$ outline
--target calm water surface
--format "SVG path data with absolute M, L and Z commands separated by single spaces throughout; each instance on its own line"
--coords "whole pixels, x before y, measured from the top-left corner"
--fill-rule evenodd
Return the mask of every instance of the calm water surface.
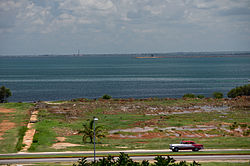
M 0 86 L 4 85 L 12 90 L 13 96 L 8 99 L 15 102 L 24 101 L 53 100 L 65 100 L 75 98 L 98 98 L 106 94 L 108 94 L 115 98 L 125 98 L 172 97 L 180 97 L 187 93 L 201 94 L 210 97 L 214 91 L 224 92 L 224 96 L 231 88 L 249 83 L 250 75 L 250 56 L 240 57 L 235 56 L 231 57 L 181 57 L 177 58 L 171 57 L 166 58 L 144 59 L 138 59 L 131 55 L 109 56 L 100 56 L 91 56 L 75 57 L 71 56 L 55 57 L 0 57 Z

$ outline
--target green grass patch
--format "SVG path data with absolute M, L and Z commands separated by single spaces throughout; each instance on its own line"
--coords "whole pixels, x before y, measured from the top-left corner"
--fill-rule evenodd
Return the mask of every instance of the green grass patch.
M 1 102 L 0 107 L 10 109 L 12 109 L 13 112 L 7 113 L 0 113 L 0 123 L 4 122 L 2 121 L 5 120 L 15 123 L 15 126 L 12 128 L 6 131 L 5 131 L 4 135 L 2 135 L 3 140 L 0 140 L 0 153 L 10 153 L 17 152 L 22 146 L 22 138 L 24 134 L 25 130 L 25 126 L 26 126 L 30 118 L 28 110 L 32 107 L 33 107 L 33 104 L 31 103 L 2 103 Z
M 209 105 L 210 107 L 221 106 L 226 102 L 222 99 L 202 99 L 194 98 L 192 99 L 169 99 L 135 100 L 128 101 L 109 99 L 111 100 L 88 100 L 69 102 L 58 104 L 49 105 L 50 108 L 39 111 L 39 121 L 36 125 L 37 131 L 35 135 L 33 144 L 29 150 L 33 152 L 38 151 L 64 151 L 69 150 L 74 151 L 89 150 L 93 149 L 93 144 L 82 142 L 82 135 L 75 134 L 83 128 L 82 124 L 88 124 L 93 117 L 98 117 L 99 120 L 96 122 L 96 126 L 102 126 L 107 132 L 111 130 L 124 129 L 139 127 L 143 128 L 146 127 L 158 127 L 163 129 L 156 129 L 147 133 L 154 135 L 154 133 L 169 134 L 176 137 L 160 137 L 144 138 L 136 137 L 141 133 L 137 132 L 130 132 L 118 131 L 113 134 L 121 135 L 121 139 L 115 139 L 110 137 L 97 140 L 97 144 L 96 148 L 99 150 L 120 150 L 143 149 L 168 149 L 170 143 L 178 143 L 182 140 L 193 140 L 199 143 L 204 144 L 205 148 L 244 148 L 242 149 L 250 148 L 248 136 L 239 137 L 233 134 L 229 134 L 223 127 L 223 123 L 228 123 L 233 124 L 234 122 L 245 130 L 245 135 L 249 134 L 247 130 L 250 124 L 249 111 L 240 108 L 223 111 L 213 111 L 177 114 L 156 115 L 153 111 L 153 114 L 142 112 L 151 107 L 156 109 L 173 107 L 180 108 L 186 108 L 198 105 L 199 106 Z M 194 128 L 198 125 L 213 125 L 216 129 L 206 130 L 193 130 L 193 134 L 221 135 L 218 137 L 204 137 L 192 136 L 183 138 L 182 135 L 177 137 L 173 134 L 178 132 L 178 129 L 170 131 L 164 129 L 166 127 L 184 127 Z M 52 144 L 58 142 L 55 137 L 67 137 L 65 142 L 82 145 L 75 147 L 70 147 L 63 149 L 56 150 L 51 148 Z M 185 129 L 184 132 L 189 132 L 192 130 Z M 123 112 L 121 108 L 126 108 Z M 126 139 L 122 138 L 125 135 Z M 229 126 L 226 128 L 229 130 Z
M 19 151 L 21 150 L 24 145 L 22 144 L 24 135 L 25 135 L 25 133 L 27 130 L 27 126 L 23 126 L 19 129 L 18 136 L 18 140 L 16 146 L 16 150 Z
M 249 166 L 250 164 L 249 162 L 202 162 L 202 164 L 201 162 L 202 166 Z
M 54 131 L 53 132 L 53 127 L 59 124 L 59 122 L 55 120 L 52 120 L 49 119 L 41 121 L 36 124 L 36 132 L 33 138 L 33 142 L 30 148 L 29 149 L 30 152 L 38 151 L 42 151 L 46 150 L 47 151 L 52 151 L 48 148 L 54 143 L 56 143 L 56 135 Z

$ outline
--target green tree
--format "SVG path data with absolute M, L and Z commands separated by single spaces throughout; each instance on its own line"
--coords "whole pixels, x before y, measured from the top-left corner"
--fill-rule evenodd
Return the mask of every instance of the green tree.
M 250 84 L 248 84 L 246 85 L 234 88 L 229 91 L 227 95 L 229 98 L 234 98 L 238 96 L 250 96 Z
M 92 120 L 88 123 L 90 124 L 83 124 L 83 128 L 84 128 L 83 130 L 79 131 L 79 133 L 83 133 L 83 137 L 82 138 L 83 142 L 86 142 L 88 138 L 90 139 L 90 143 L 93 143 L 94 135 L 94 120 Z M 101 138 L 105 137 L 105 134 L 102 127 L 100 126 L 96 126 L 95 129 L 95 137 L 97 138 Z
M 2 86 L 0 89 L 0 103 L 6 103 L 7 102 L 7 98 L 11 96 L 12 95 L 10 89 L 6 88 L 4 87 L 6 86 Z
M 109 95 L 105 94 L 106 95 L 103 95 L 102 99 L 108 99 L 106 100 L 113 98 Z
M 203 95 L 197 95 L 197 98 L 202 99 L 206 96 Z
M 214 92 L 213 94 L 213 98 L 219 99 L 223 98 L 223 93 L 219 92 Z

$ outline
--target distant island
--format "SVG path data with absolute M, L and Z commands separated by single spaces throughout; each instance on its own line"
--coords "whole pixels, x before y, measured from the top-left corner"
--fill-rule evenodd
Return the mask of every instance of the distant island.
M 163 57 L 135 57 L 138 58 L 165 58 Z

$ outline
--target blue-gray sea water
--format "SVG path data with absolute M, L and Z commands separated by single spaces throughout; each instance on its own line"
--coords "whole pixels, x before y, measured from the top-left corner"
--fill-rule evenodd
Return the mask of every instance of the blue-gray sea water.
M 145 56 L 143 55 L 96 55 L 74 56 L 49 56 L 27 57 L 0 57 L 0 86 L 3 85 L 11 90 L 13 95 L 8 100 L 12 102 L 23 102 L 59 100 L 66 100 L 74 98 L 97 98 L 101 97 L 105 94 L 109 94 L 114 98 L 142 98 L 157 97 L 161 98 L 170 97 L 181 97 L 186 93 L 200 94 L 210 98 L 213 92 L 217 91 L 222 92 L 226 96 L 227 92 L 234 87 L 249 84 L 250 74 L 250 54 L 245 56 L 237 55 L 229 56 L 222 54 L 213 55 L 201 53 L 190 54 L 180 56 L 176 54 L 171 55 L 165 54 L 154 56 L 162 56 L 165 58 L 136 58 L 136 56 Z

